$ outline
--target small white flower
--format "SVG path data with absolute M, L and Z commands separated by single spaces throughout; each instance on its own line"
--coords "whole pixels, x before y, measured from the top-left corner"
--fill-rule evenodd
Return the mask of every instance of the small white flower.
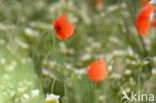
M 86 72 L 85 68 L 81 68 L 83 69 L 75 69 L 75 73 L 77 73 L 79 75 L 85 75 L 86 73 Z
M 19 94 L 23 94 L 24 93 L 26 89 L 24 88 L 18 88 L 17 91 Z
M 105 96 L 99 96 L 99 99 L 100 101 L 104 101 L 105 100 Z
M 86 61 L 90 59 L 91 59 L 91 55 L 89 54 L 85 54 L 81 57 L 82 61 Z
M 29 47 L 29 45 L 27 43 L 20 41 L 19 40 L 18 44 L 21 48 L 26 49 L 30 48 Z
M 147 61 L 144 61 L 143 64 L 146 65 L 150 62 Z
M 125 51 L 120 50 L 116 50 L 114 51 L 113 52 L 113 56 L 121 56 L 125 55 Z
M 152 21 L 154 17 L 154 13 L 152 12 L 150 15 L 150 21 Z
M 56 95 L 52 94 L 47 94 L 45 101 L 45 103 L 59 103 L 59 99 L 60 97 Z
M 27 100 L 28 100 L 30 96 L 27 94 L 23 94 L 23 97 Z
M 112 78 L 117 79 L 119 79 L 123 76 L 121 74 L 117 73 L 113 73 L 112 76 Z
M 152 70 L 152 74 L 155 75 L 156 73 L 156 69 L 154 67 Z
M 156 0 L 151 0 L 150 4 L 151 3 L 152 4 L 156 4 Z
M 112 65 L 109 65 L 108 68 L 109 71 L 112 71 Z
M 133 72 L 131 70 L 127 69 L 126 68 L 125 73 L 127 75 L 129 75 Z
M 33 30 L 29 28 L 26 28 L 25 31 L 26 35 L 30 37 L 37 37 L 39 35 L 38 31 Z
M 41 92 L 37 89 L 32 91 L 32 96 L 34 97 L 38 97 L 39 96 L 39 92 Z
M 65 62 L 65 67 L 68 69 L 73 68 L 72 64 L 66 63 Z

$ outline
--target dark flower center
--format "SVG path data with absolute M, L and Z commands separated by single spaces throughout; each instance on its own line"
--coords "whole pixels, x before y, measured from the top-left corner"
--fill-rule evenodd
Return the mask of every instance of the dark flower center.
M 61 29 L 59 28 L 61 27 L 56 26 L 58 27 L 55 27 L 55 29 L 56 31 Z

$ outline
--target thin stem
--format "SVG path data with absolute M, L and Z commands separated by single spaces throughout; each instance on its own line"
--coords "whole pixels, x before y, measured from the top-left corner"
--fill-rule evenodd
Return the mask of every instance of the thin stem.
M 64 79 L 64 95 L 66 98 L 66 90 L 67 92 L 66 87 L 66 83 Z
M 148 51 L 147 53 L 146 45 L 142 37 L 140 35 L 139 37 L 143 50 L 145 58 L 146 57 L 148 56 Z
M 131 42 L 131 36 L 130 38 L 131 32 L 129 30 L 128 26 L 126 25 L 128 25 L 125 18 L 122 14 L 121 10 L 119 9 L 120 14 L 122 18 L 125 29 L 125 32 L 123 30 L 123 34 L 124 32 L 126 36 L 126 38 L 130 45 L 133 49 L 136 53 L 137 51 L 137 50 L 133 44 L 132 40 Z M 120 26 L 121 26 L 121 25 L 120 24 Z M 121 28 L 121 30 L 122 30 L 122 29 Z
M 53 93 L 54 88 L 56 80 L 57 79 L 54 79 L 52 85 L 51 89 L 51 93 Z

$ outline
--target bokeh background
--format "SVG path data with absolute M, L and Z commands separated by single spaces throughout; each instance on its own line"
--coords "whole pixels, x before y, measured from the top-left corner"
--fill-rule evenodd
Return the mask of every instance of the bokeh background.
M 101 4 L 97 4 L 97 0 L 0 0 L 0 103 L 44 103 L 46 95 L 52 93 L 60 96 L 59 103 L 125 103 L 125 101 L 121 101 L 123 91 L 126 91 L 130 95 L 131 91 L 143 93 L 151 93 L 156 95 L 156 32 L 155 27 L 151 27 L 147 37 L 143 38 L 139 36 L 135 27 L 135 19 L 139 10 L 143 8 L 140 4 L 140 0 L 103 0 Z M 74 24 L 75 30 L 73 36 L 66 40 L 59 40 L 56 36 L 55 30 L 53 28 L 54 17 L 55 18 L 62 14 L 67 14 L 70 22 Z M 87 66 L 93 61 L 99 59 L 105 59 L 109 73 L 107 78 L 103 81 L 99 83 L 94 83 L 89 80 L 86 73 Z M 34 95 L 33 91 L 39 90 L 39 95 Z M 144 103 L 148 102 L 140 102 Z

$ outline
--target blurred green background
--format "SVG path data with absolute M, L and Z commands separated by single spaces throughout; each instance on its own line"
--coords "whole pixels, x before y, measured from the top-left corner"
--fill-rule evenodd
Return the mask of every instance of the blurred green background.
M 149 34 L 146 38 L 139 37 L 134 24 L 137 13 L 142 7 L 140 4 L 140 0 L 103 0 L 103 7 L 97 7 L 97 0 L 0 0 L 0 103 L 44 103 L 46 95 L 52 93 L 60 96 L 59 103 L 126 103 L 126 101 L 121 101 L 123 91 L 129 94 L 133 91 L 143 93 L 148 93 L 156 95 L 156 41 L 155 28 L 151 27 Z M 94 83 L 88 80 L 86 73 L 87 66 L 93 61 L 99 59 L 105 59 L 109 73 L 108 77 L 103 81 L 99 83 Z M 56 34 L 53 28 L 53 20 L 62 14 L 67 14 L 70 22 L 74 24 L 75 30 L 73 36 L 66 40 L 59 40 L 56 36 Z M 39 95 L 34 95 L 34 90 L 39 90 Z M 146 102 L 129 102 L 132 103 L 149 103 L 145 101 Z

